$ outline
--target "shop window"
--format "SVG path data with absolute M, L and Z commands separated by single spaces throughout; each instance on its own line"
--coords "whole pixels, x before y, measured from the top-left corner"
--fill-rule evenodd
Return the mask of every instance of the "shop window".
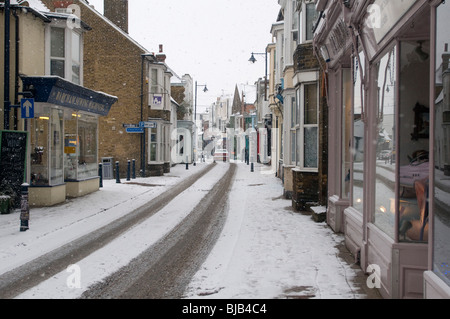
M 430 125 L 429 102 L 429 80 L 430 76 L 429 41 L 401 41 L 400 46 L 399 101 L 399 134 L 397 139 L 398 143 L 398 155 L 396 159 L 399 170 L 399 200 L 398 207 L 399 229 L 399 241 L 428 242 L 428 230 L 429 168 L 429 129 Z
M 450 287 L 450 204 L 449 200 L 450 188 L 448 181 L 450 178 L 450 106 L 450 52 L 449 48 L 450 40 L 448 27 L 450 19 L 450 4 L 448 1 L 441 4 L 437 9 L 437 21 L 436 26 L 437 30 L 436 45 L 436 72 L 435 76 L 436 82 L 436 92 L 434 110 L 435 123 L 434 128 L 434 190 L 433 209 L 434 217 L 433 222 L 434 226 L 433 247 L 433 272 L 443 280 Z
M 377 112 L 376 116 L 377 126 L 374 143 L 376 148 L 375 183 L 375 206 L 373 220 L 374 224 L 392 238 L 395 239 L 395 218 L 396 214 L 395 181 L 397 159 L 394 152 L 395 142 L 396 98 L 397 73 L 396 69 L 397 47 L 395 46 L 388 51 L 375 66 L 375 92 L 378 93 L 375 100 Z M 386 158 L 382 154 L 391 154 Z
M 341 178 L 342 188 L 341 198 L 349 198 L 350 190 L 350 179 L 351 151 L 351 147 L 352 139 L 351 141 L 352 109 L 352 86 L 351 69 L 342 69 L 342 85 L 343 89 L 342 104 L 342 158 Z
M 70 180 L 74 181 L 78 179 L 78 164 L 79 148 L 78 128 L 78 114 L 73 113 L 70 119 L 66 119 L 65 124 L 64 152 L 65 154 L 65 179 L 66 181 Z
M 30 178 L 32 186 L 55 186 L 64 183 L 63 169 L 64 165 L 63 160 L 63 141 L 64 115 L 62 110 L 54 109 L 49 109 L 45 111 L 40 111 L 36 118 L 31 121 L 31 150 L 32 148 Z
M 64 143 L 65 163 L 65 180 L 84 180 L 98 176 L 97 132 L 97 117 L 78 113 L 71 113 L 71 120 L 66 120 L 65 125 L 65 139 Z
M 365 145 L 364 136 L 365 136 L 363 119 L 364 91 L 361 75 L 365 73 L 365 57 L 363 52 L 359 52 L 359 56 L 353 56 L 353 110 L 352 115 L 353 119 L 352 138 L 352 147 L 351 151 L 352 157 L 352 168 L 351 172 L 352 190 L 352 205 L 357 211 L 362 212 L 363 208 L 364 162 Z M 346 178 L 344 177 L 344 183 Z
M 49 152 L 49 144 L 48 140 L 49 134 L 49 127 L 50 113 L 45 114 L 43 113 L 37 118 L 31 120 L 31 186 L 49 186 L 49 175 L 48 160 L 50 155 Z
M 56 109 L 51 109 L 50 130 L 50 154 L 51 158 L 50 165 L 50 185 L 58 185 L 63 184 L 64 180 L 63 164 L 63 145 L 64 111 Z

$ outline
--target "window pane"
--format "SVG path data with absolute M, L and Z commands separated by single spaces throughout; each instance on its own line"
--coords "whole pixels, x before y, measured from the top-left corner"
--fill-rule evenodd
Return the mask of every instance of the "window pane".
M 51 119 L 50 126 L 51 124 L 50 135 L 50 154 L 51 158 L 50 163 L 50 185 L 57 185 L 62 184 L 64 180 L 63 163 L 64 146 L 63 139 L 63 111 L 54 109 L 51 112 Z
M 66 77 L 65 76 L 65 64 L 64 60 L 51 60 L 51 71 L 50 69 L 51 75 L 59 76 L 62 78 Z
M 353 169 L 352 182 L 353 186 L 352 193 L 352 198 L 353 206 L 357 211 L 362 212 L 363 210 L 363 202 L 364 160 L 364 124 L 362 120 L 362 106 L 364 102 L 363 88 L 361 78 L 361 68 L 364 72 L 365 60 L 364 52 L 360 52 L 359 57 L 361 61 L 361 66 L 360 66 L 357 58 L 355 57 L 353 61 L 354 89 L 353 87 L 353 130 L 352 151 Z
M 295 164 L 296 162 L 296 131 L 292 131 L 291 134 L 291 160 L 292 164 Z
M 394 149 L 395 142 L 394 137 L 395 110 L 396 72 L 396 68 L 395 64 L 396 58 L 396 47 L 394 47 L 378 62 L 376 66 L 378 73 L 376 81 L 379 94 L 377 99 L 379 122 L 377 129 L 377 136 L 376 147 L 377 153 L 375 161 L 376 165 L 375 192 L 375 206 L 373 220 L 374 224 L 392 238 L 394 238 L 395 215 L 396 211 L 395 202 L 395 178 L 396 162 L 392 158 L 391 153 Z M 388 156 L 381 158 L 383 153 L 387 152 Z
M 304 103 L 305 107 L 304 112 L 304 124 L 317 124 L 317 115 L 318 117 L 317 106 L 318 99 L 317 92 L 317 85 L 315 84 L 308 84 L 310 85 L 305 85 L 305 95 L 304 99 L 305 99 Z
M 446 284 L 450 286 L 450 206 L 449 197 L 450 187 L 447 183 L 450 177 L 450 127 L 448 123 L 450 122 L 450 70 L 449 65 L 450 53 L 448 49 L 444 51 L 446 47 L 445 43 L 450 43 L 449 38 L 448 21 L 450 21 L 450 2 L 446 1 L 437 8 L 437 30 L 436 53 L 436 79 L 443 79 L 436 82 L 435 123 L 434 150 L 435 154 L 434 171 L 435 175 L 434 188 L 434 204 L 433 209 L 434 217 L 433 222 L 434 226 L 433 251 L 433 272 L 442 279 Z
M 151 69 L 151 93 L 159 93 L 158 90 L 158 70 L 156 69 Z
M 80 51 L 80 36 L 77 32 L 72 32 L 72 82 L 76 84 L 80 84 L 80 63 L 81 65 L 80 56 L 81 56 Z
M 400 121 L 398 141 L 399 151 L 396 160 L 399 166 L 400 175 L 399 206 L 399 241 L 407 241 L 424 242 L 428 241 L 427 229 L 428 204 L 429 150 L 429 93 L 429 59 L 419 58 L 418 41 L 402 41 L 400 45 L 401 58 L 399 79 L 400 83 L 399 116 Z M 421 42 L 422 51 L 429 52 L 429 41 Z M 415 55 L 417 59 L 410 59 Z M 417 78 L 422 79 L 417 82 Z
M 351 97 L 352 88 L 351 69 L 343 69 L 342 80 L 343 85 L 342 118 L 342 174 L 341 178 L 342 186 L 342 191 L 341 198 L 348 198 L 350 191 L 350 173 L 351 157 L 350 148 L 352 140 L 350 135 L 352 122 L 351 115 L 352 117 L 352 95 Z
M 318 168 L 318 127 L 308 127 L 304 129 L 304 168 Z
M 316 13 L 315 4 L 313 3 L 309 3 L 311 4 L 306 4 L 306 40 L 312 40 L 313 38 L 313 30 L 314 24 L 316 21 L 317 14 Z
M 55 57 L 64 58 L 65 56 L 65 29 L 61 28 L 51 28 L 51 57 Z
M 78 179 L 81 180 L 90 178 L 98 176 L 98 162 L 97 149 L 98 151 L 97 142 L 97 120 L 95 116 L 82 115 L 78 121 L 79 154 L 79 158 Z
M 65 140 L 64 144 L 65 162 L 65 180 L 77 180 L 78 160 L 78 154 L 79 152 L 78 147 L 79 143 L 77 133 L 77 121 L 78 115 L 74 113 L 72 116 L 71 120 L 65 120 Z
M 80 62 L 80 36 L 78 33 L 74 32 L 72 32 L 72 60 L 77 63 L 79 64 Z
M 31 136 L 31 185 L 36 186 L 45 185 L 49 185 L 48 159 L 49 159 L 48 139 L 49 129 L 49 124 L 50 114 L 49 113 L 45 114 L 40 114 L 40 117 L 35 119 L 31 120 L 31 130 L 30 128 Z

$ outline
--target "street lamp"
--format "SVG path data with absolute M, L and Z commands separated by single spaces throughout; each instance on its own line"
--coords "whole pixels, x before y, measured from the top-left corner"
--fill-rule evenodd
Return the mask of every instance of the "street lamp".
M 194 158 L 193 165 L 196 166 L 197 147 L 198 142 L 196 137 L 197 129 L 196 121 L 197 105 L 197 87 L 204 87 L 203 92 L 207 93 L 206 92 L 208 91 L 206 83 L 205 85 L 198 85 L 196 80 L 195 85 L 195 100 L 194 119 L 194 128 L 195 132 L 194 137 L 195 138 L 194 143 L 195 147 L 194 148 Z
M 252 52 L 249 61 L 253 63 L 257 62 L 257 61 L 254 55 L 264 55 L 265 57 L 265 82 L 264 80 L 265 88 L 265 101 L 267 101 L 267 72 L 268 74 L 267 65 L 267 48 L 265 52 L 266 53 L 256 53 Z

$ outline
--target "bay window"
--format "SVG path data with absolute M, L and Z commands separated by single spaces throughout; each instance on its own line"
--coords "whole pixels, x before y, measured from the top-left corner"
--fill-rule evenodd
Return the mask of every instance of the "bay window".
M 64 22 L 58 22 L 48 28 L 47 35 L 47 49 L 48 54 L 46 72 L 48 74 L 58 76 L 81 86 L 82 72 L 82 43 L 81 34 L 75 29 L 68 28 Z
M 299 121 L 297 137 L 297 148 L 298 153 L 297 164 L 301 169 L 309 171 L 318 171 L 318 156 L 319 128 L 318 124 L 319 112 L 318 104 L 319 106 L 318 85 L 317 81 L 311 83 L 306 83 L 302 84 L 297 91 L 297 99 L 299 102 Z

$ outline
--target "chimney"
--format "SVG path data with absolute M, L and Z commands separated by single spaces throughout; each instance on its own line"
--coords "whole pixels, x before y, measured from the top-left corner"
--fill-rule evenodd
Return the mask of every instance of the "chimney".
M 159 46 L 159 54 L 156 55 L 156 58 L 158 62 L 162 62 L 164 63 L 166 59 L 166 55 L 163 52 L 163 46 L 161 43 Z
M 448 43 L 445 43 L 444 50 L 444 52 L 442 56 L 442 64 L 443 62 L 442 72 L 445 72 L 448 68 L 449 70 L 450 64 L 450 52 L 448 50 Z
M 104 16 L 128 34 L 128 0 L 104 0 Z

